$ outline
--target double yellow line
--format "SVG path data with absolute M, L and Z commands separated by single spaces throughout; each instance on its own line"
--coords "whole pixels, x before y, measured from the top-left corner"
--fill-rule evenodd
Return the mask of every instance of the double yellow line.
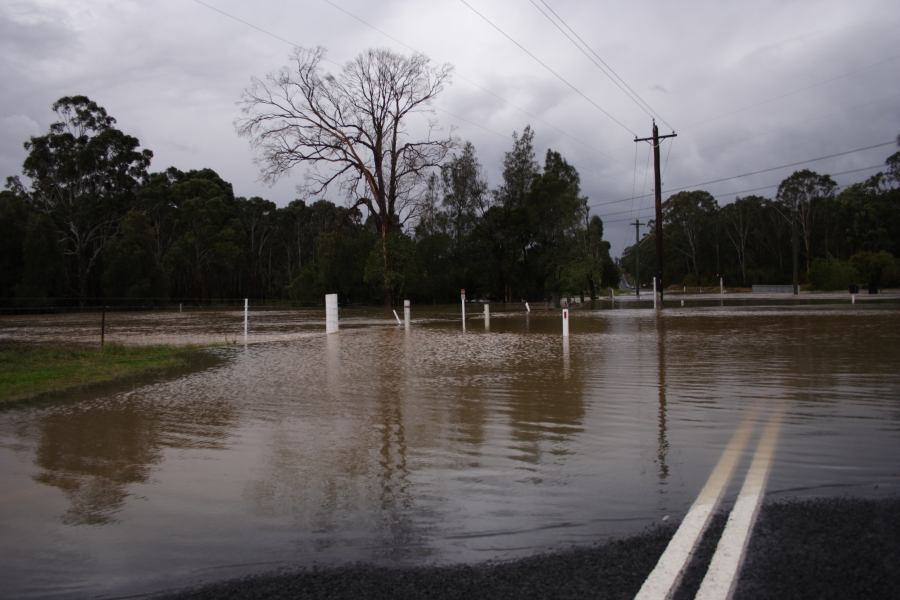
M 758 411 L 753 410 L 743 419 L 702 489 L 654 568 L 636 596 L 634 600 L 663 600 L 673 595 L 689 562 L 721 499 L 753 430 Z M 731 598 L 750 535 L 764 495 L 765 485 L 774 455 L 784 411 L 780 408 L 768 421 L 758 443 L 753 459 L 701 586 L 695 598 L 705 600 Z

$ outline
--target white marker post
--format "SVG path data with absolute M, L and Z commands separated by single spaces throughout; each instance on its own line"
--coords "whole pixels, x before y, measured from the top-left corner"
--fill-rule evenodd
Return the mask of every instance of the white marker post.
M 565 339 L 569 336 L 569 310 L 565 307 L 562 311 L 562 334 Z
M 484 312 L 484 315 L 485 329 L 489 329 L 490 325 L 490 311 L 489 304 L 485 303 L 483 308 Z
M 411 323 L 411 305 L 410 300 L 406 299 L 404 302 L 404 324 L 406 328 L 409 328 Z
M 249 300 L 245 297 L 244 308 L 244 341 L 246 345 L 248 334 L 248 322 Z
M 528 302 L 526 300 L 525 305 L 527 314 L 528 313 L 530 313 L 530 307 Z
M 464 332 L 466 328 L 466 312 L 465 308 L 466 296 L 465 289 L 461 287 L 460 292 L 461 308 L 462 326 Z
M 339 321 L 338 298 L 338 294 L 328 294 L 325 296 L 326 312 L 326 334 L 337 333 L 339 329 Z
M 398 315 L 396 310 L 394 308 L 392 311 L 398 324 L 398 325 L 402 325 L 403 323 Z

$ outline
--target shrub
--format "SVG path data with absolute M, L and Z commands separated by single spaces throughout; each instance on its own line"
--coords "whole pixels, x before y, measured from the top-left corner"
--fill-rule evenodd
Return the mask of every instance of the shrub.
M 815 259 L 811 266 L 809 274 L 809 281 L 811 289 L 823 291 L 828 290 L 847 290 L 850 285 L 858 282 L 859 278 L 858 273 L 851 262 L 834 259 Z
M 860 280 L 867 285 L 873 284 L 878 287 L 896 285 L 897 273 L 896 261 L 890 253 L 885 251 L 877 252 L 861 252 L 852 256 L 850 261 L 859 276 Z

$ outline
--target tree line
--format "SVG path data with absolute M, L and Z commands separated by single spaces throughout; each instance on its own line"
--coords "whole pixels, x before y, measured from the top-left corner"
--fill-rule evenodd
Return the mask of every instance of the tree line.
M 300 167 L 307 167 L 305 196 L 281 206 L 261 197 L 236 197 L 231 184 L 211 169 L 150 171 L 153 153 L 120 129 L 104 108 L 85 96 L 64 96 L 51 106 L 57 117 L 46 134 L 26 140 L 22 174 L 8 178 L 0 199 L 0 303 L 9 306 L 157 304 L 180 301 L 209 303 L 243 297 L 318 305 L 326 292 L 338 292 L 343 302 L 395 304 L 400 297 L 434 303 L 454 301 L 463 287 L 470 297 L 509 302 L 526 299 L 595 298 L 601 289 L 617 285 L 622 271 L 646 284 L 655 270 L 655 251 L 649 235 L 627 249 L 618 267 L 611 258 L 600 217 L 590 215 L 577 170 L 556 150 L 537 156 L 531 126 L 513 134 L 512 146 L 504 155 L 500 186 L 490 190 L 474 146 L 441 133 L 429 116 L 429 103 L 450 79 L 450 65 L 434 66 L 421 54 L 405 56 L 386 50 L 366 50 L 335 73 L 323 72 L 324 49 L 297 49 L 288 66 L 252 83 L 243 93 L 237 130 L 258 151 L 263 177 L 271 181 Z M 709 192 L 698 190 L 675 193 L 663 205 L 665 284 L 702 285 L 724 276 L 730 286 L 798 280 L 826 290 L 858 281 L 879 285 L 900 285 L 896 256 L 900 256 L 900 152 L 886 159 L 887 170 L 839 192 L 831 177 L 803 170 L 783 181 L 774 200 L 752 195 L 721 207 Z M 341 206 L 326 199 L 336 192 L 344 199 Z
M 665 200 L 662 207 L 662 229 L 664 240 L 665 285 L 690 286 L 717 285 L 721 276 L 729 286 L 750 286 L 754 284 L 786 284 L 793 281 L 795 269 L 800 283 L 822 290 L 847 289 L 852 283 L 881 288 L 900 284 L 900 151 L 886 158 L 885 170 L 841 190 L 830 176 L 805 169 L 793 173 L 779 184 L 775 199 L 754 195 L 739 198 L 721 207 L 709 192 L 701 190 L 681 191 Z M 650 284 L 656 269 L 655 223 L 651 223 L 649 232 L 636 244 L 625 249 L 620 264 L 632 281 L 636 271 L 644 285 Z
M 427 172 L 420 196 L 409 195 L 408 223 L 401 223 L 396 212 L 386 233 L 383 219 L 361 202 L 342 207 L 316 195 L 279 207 L 269 199 L 236 197 L 231 184 L 211 169 L 150 171 L 152 152 L 121 130 L 102 106 L 84 96 L 70 96 L 53 103 L 57 119 L 46 134 L 28 140 L 21 176 L 10 177 L 0 196 L 0 302 L 8 306 L 109 305 L 162 304 L 181 301 L 208 303 L 243 297 L 316 305 L 326 292 L 339 292 L 343 302 L 379 303 L 388 289 L 391 298 L 410 298 L 422 302 L 447 302 L 458 298 L 459 287 L 469 289 L 469 296 L 496 300 L 557 299 L 564 294 L 593 294 L 602 286 L 614 284 L 618 278 L 599 217 L 589 218 L 577 171 L 558 153 L 548 149 L 542 166 L 536 160 L 531 127 L 513 136 L 513 147 L 505 156 L 502 186 L 490 191 L 472 143 L 449 149 L 446 158 Z

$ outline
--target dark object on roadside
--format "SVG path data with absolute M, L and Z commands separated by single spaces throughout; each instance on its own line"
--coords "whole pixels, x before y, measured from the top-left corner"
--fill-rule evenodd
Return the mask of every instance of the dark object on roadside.
M 850 284 L 849 289 L 849 293 L 852 294 L 858 294 L 860 289 L 858 284 Z
M 868 293 L 871 294 L 878 294 L 878 284 L 875 282 L 870 281 L 868 284 Z

